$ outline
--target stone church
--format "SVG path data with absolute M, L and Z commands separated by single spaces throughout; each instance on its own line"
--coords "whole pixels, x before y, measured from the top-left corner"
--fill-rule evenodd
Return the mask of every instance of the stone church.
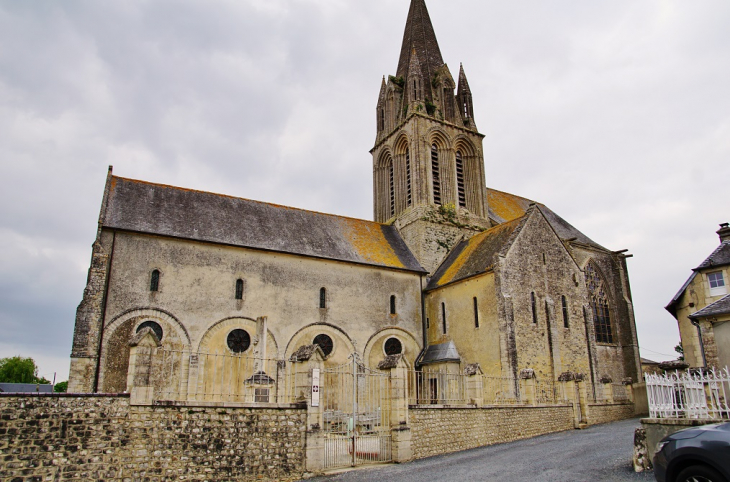
M 152 333 L 159 346 L 196 356 L 202 354 L 238 355 L 256 352 L 258 357 L 287 362 L 308 347 L 318 345 L 328 366 L 343 365 L 354 352 L 365 365 L 375 368 L 389 355 L 402 354 L 412 370 L 436 368 L 460 372 L 477 364 L 485 375 L 515 379 L 526 369 L 539 380 L 554 381 L 567 373 L 583 375 L 586 380 L 640 378 L 639 353 L 625 251 L 611 251 L 590 239 L 543 204 L 487 187 L 482 134 L 478 132 L 472 92 L 463 66 L 455 79 L 442 56 L 424 0 L 412 0 L 396 73 L 383 79 L 376 107 L 376 136 L 373 150 L 374 222 L 119 177 L 108 172 L 86 288 L 77 312 L 71 360 L 69 392 L 127 392 L 130 350 L 139 332 Z

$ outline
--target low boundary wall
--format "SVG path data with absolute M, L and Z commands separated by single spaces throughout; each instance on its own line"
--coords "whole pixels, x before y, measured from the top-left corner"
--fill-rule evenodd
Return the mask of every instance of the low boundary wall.
M 572 405 L 537 407 L 438 408 L 410 408 L 410 424 L 412 432 L 412 447 L 414 458 L 421 458 L 533 437 L 549 433 L 574 429 Z
M 305 473 L 306 408 L 294 406 L 226 407 L 160 406 L 130 406 L 129 396 L 57 395 L 42 396 L 0 395 L 0 481 L 24 481 L 94 480 L 117 481 L 141 480 L 152 481 L 174 480 L 237 481 L 296 481 Z

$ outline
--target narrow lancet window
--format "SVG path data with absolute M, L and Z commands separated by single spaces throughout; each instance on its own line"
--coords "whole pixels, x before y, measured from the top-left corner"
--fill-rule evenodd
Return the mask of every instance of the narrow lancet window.
M 389 180 L 390 202 L 390 215 L 391 217 L 395 215 L 395 199 L 394 168 L 392 159 L 389 166 Z
M 406 165 L 406 169 L 407 191 L 407 206 L 412 206 L 412 192 L 411 173 L 410 154 L 408 149 L 406 149 L 405 157 Z
M 479 328 L 479 319 L 478 306 L 478 302 L 476 297 L 473 298 L 474 316 L 475 328 Z
M 441 190 L 440 177 L 439 156 L 438 149 L 435 143 L 431 148 L 431 157 L 433 185 L 433 194 L 434 204 L 441 205 Z
M 564 294 L 561 299 L 562 301 L 562 307 L 564 326 L 565 328 L 569 328 L 569 313 L 566 296 L 565 298 Z
M 150 286 L 150 290 L 151 292 L 155 292 L 159 291 L 160 271 L 156 269 L 152 271 L 151 275 Z
M 456 156 L 456 163 L 457 183 L 458 191 L 459 207 L 466 207 L 465 179 L 464 172 L 464 165 L 462 153 L 459 151 L 457 151 Z
M 319 307 L 324 310 L 327 306 L 326 305 L 326 290 L 324 287 L 320 289 L 320 294 Z
M 395 315 L 396 313 L 396 296 L 392 295 L 390 298 L 390 313 L 391 315 Z
M 244 283 L 242 279 L 238 279 L 236 282 L 235 295 L 235 299 L 238 300 L 242 300 L 243 298 L 244 287 Z
M 443 334 L 447 334 L 447 323 L 446 316 L 445 303 L 441 303 L 442 319 L 443 327 Z
M 536 308 L 536 300 L 535 293 L 531 291 L 531 305 L 533 322 L 535 324 L 539 323 L 538 322 L 538 318 Z

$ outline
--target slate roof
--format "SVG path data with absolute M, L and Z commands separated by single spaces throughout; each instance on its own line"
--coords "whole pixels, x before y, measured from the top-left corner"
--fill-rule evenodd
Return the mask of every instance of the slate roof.
M 730 265 L 730 241 L 723 241 L 718 248 L 694 270 L 700 270 L 715 267 Z
M 395 227 L 372 222 L 303 210 L 239 198 L 112 176 L 110 180 L 108 200 L 102 219 L 102 225 L 108 228 L 257 249 L 419 272 L 425 272 L 408 248 Z
M 640 359 L 640 363 L 643 365 L 657 365 L 660 363 L 641 357 Z
M 430 290 L 489 271 L 495 264 L 497 255 L 510 245 L 510 241 L 524 223 L 526 216 L 499 225 L 469 239 L 461 242 L 452 250 L 433 275 L 426 289 Z
M 719 300 L 694 313 L 688 316 L 692 319 L 697 319 L 705 317 L 730 314 L 730 295 L 727 295 Z
M 460 362 L 461 358 L 453 341 L 450 341 L 445 343 L 428 346 L 419 364 L 422 365 L 453 361 Z
M 589 238 L 542 203 L 536 203 L 532 200 L 494 189 L 487 189 L 488 202 L 489 208 L 489 218 L 496 222 L 501 223 L 511 221 L 524 216 L 531 204 L 537 204 L 546 218 L 558 235 L 563 240 L 569 240 L 603 250 L 609 251 Z
M 0 392 L 9 393 L 53 393 L 53 386 L 50 384 L 40 384 L 8 383 L 0 383 Z
M 665 308 L 668 311 L 676 318 L 676 305 L 679 300 L 685 291 L 695 278 L 700 270 L 730 265 L 730 241 L 723 241 L 698 267 L 694 269 L 691 275 Z

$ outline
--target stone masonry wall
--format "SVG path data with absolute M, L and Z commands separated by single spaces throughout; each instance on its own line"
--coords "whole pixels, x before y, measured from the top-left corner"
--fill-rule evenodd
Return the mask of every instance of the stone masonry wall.
M 474 408 L 410 408 L 410 424 L 412 432 L 412 447 L 414 458 L 420 458 L 533 437 L 545 434 L 573 429 L 573 407 L 567 406 L 539 407 Z
M 635 406 L 631 403 L 624 403 L 620 404 L 611 404 L 607 405 L 601 404 L 589 404 L 589 421 L 590 425 L 600 424 L 633 418 L 635 417 Z
M 184 407 L 142 407 L 130 406 L 128 397 L 118 396 L 0 396 L 0 482 L 90 480 L 121 481 L 141 480 L 156 482 L 176 480 L 199 481 L 297 481 L 304 473 L 306 410 L 295 408 L 206 408 Z

